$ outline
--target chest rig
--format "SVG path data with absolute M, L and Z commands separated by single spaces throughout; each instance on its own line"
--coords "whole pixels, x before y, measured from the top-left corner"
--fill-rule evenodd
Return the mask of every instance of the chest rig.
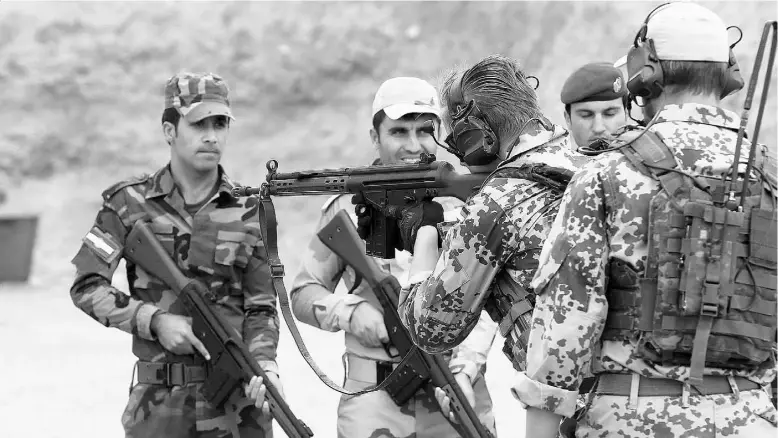
M 513 254 L 503 270 L 496 277 L 492 286 L 492 292 L 486 302 L 485 309 L 493 321 L 498 323 L 499 332 L 505 339 L 502 351 L 509 359 L 517 371 L 523 371 L 526 366 L 526 354 L 536 296 L 520 284 L 504 270 L 509 269 L 535 271 L 538 266 L 538 261 L 542 247 L 542 241 L 540 246 L 525 249 L 519 253 Z M 555 200 L 534 212 L 531 217 L 526 219 L 527 224 L 535 224 L 544 217 L 556 215 L 561 201 L 561 197 L 574 172 L 567 169 L 550 167 L 542 163 L 531 163 L 511 161 L 502 164 L 488 179 L 497 178 L 509 178 L 524 179 L 539 183 L 558 194 Z
M 609 308 L 602 340 L 638 340 L 637 357 L 662 365 L 690 366 L 690 385 L 701 386 L 704 367 L 743 369 L 758 367 L 774 356 L 776 337 L 776 212 L 775 186 L 760 172 L 757 179 L 744 178 L 741 182 L 731 182 L 729 197 L 722 179 L 688 174 L 680 170 L 672 152 L 656 133 L 646 131 L 620 151 L 640 172 L 658 181 L 661 189 L 650 201 L 647 238 L 648 252 L 645 271 L 641 277 L 631 266 L 619 261 L 611 262 L 606 292 Z

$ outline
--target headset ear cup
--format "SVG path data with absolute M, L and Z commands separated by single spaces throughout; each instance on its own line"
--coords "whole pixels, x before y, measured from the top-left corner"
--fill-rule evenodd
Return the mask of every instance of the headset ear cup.
M 735 56 L 734 51 L 730 48 L 728 66 L 724 75 L 722 92 L 720 98 L 722 99 L 737 91 L 738 91 L 744 87 L 744 80 L 741 74 L 740 69 Z
M 456 121 L 452 129 L 454 133 L 455 149 L 462 154 L 462 161 L 471 166 L 485 165 L 493 161 L 497 155 L 499 148 L 499 142 L 491 129 L 486 122 L 475 116 L 468 116 Z
M 629 92 L 644 99 L 655 98 L 660 95 L 663 89 L 663 72 L 661 66 L 653 48 L 653 44 L 651 38 L 643 41 L 637 41 L 635 46 L 631 47 L 628 53 L 627 60 L 628 77 L 627 86 Z

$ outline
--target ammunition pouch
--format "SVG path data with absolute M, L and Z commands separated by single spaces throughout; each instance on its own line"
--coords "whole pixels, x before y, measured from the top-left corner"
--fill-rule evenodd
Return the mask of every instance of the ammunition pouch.
M 487 301 L 485 308 L 492 320 L 498 323 L 500 333 L 505 339 L 502 351 L 508 358 L 516 371 L 523 371 L 526 367 L 526 354 L 533 310 L 535 303 L 535 295 L 529 292 L 518 284 L 507 272 L 502 272 L 496 279 L 493 292 Z

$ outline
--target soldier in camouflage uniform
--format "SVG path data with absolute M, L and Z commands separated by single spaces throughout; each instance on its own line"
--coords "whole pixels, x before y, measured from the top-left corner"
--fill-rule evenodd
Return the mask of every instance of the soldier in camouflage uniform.
M 540 248 L 550 228 L 567 177 L 582 164 L 584 158 L 570 150 L 568 131 L 549 122 L 539 109 L 534 91 L 514 61 L 500 56 L 489 56 L 464 71 L 452 73 L 444 83 L 442 97 L 446 103 L 445 122 L 451 135 L 446 140 L 450 147 L 465 154 L 463 161 L 470 166 L 479 165 L 492 158 L 502 161 L 495 173 L 463 207 L 459 220 L 448 231 L 442 241 L 442 254 L 439 248 L 440 239 L 432 207 L 429 201 L 404 208 L 399 227 L 405 249 L 415 252 L 408 285 L 400 299 L 399 312 L 415 343 L 428 353 L 440 353 L 450 350 L 463 342 L 477 325 L 482 311 L 486 309 L 506 339 L 504 350 L 516 369 L 524 368 L 525 333 L 534 302 L 526 290 L 535 271 Z M 537 178 L 538 174 L 562 183 L 555 188 Z M 469 140 L 482 137 L 477 149 Z M 445 405 L 446 397 L 439 392 L 438 396 Z
M 640 281 L 647 269 L 656 270 L 648 261 L 649 249 L 659 237 L 648 238 L 659 210 L 649 212 L 649 204 L 665 193 L 659 181 L 645 173 L 621 150 L 604 153 L 574 177 L 567 189 L 552 231 L 543 249 L 539 269 L 532 283 L 538 297 L 531 330 L 526 373 L 519 374 L 512 390 L 527 407 L 527 437 L 552 437 L 560 418 L 573 416 L 582 376 L 592 371 L 599 379 L 587 410 L 578 420 L 577 437 L 705 437 L 734 436 L 763 437 L 776 436 L 776 412 L 764 387 L 775 377 L 775 301 L 753 306 L 756 301 L 775 299 L 775 242 L 763 242 L 772 252 L 772 277 L 764 276 L 763 295 L 745 306 L 734 297 L 719 314 L 745 314 L 749 322 L 772 319 L 772 352 L 765 351 L 765 361 L 757 366 L 721 368 L 700 364 L 704 380 L 694 384 L 692 366 L 673 363 L 676 357 L 645 342 L 644 318 L 650 320 L 656 313 L 640 310 L 649 297 L 636 298 L 635 291 L 650 292 L 651 283 Z M 679 2 L 664 6 L 649 15 L 642 29 L 662 68 L 664 88 L 643 101 L 646 119 L 655 117 L 645 133 L 657 134 L 682 172 L 711 177 L 724 175 L 732 165 L 740 117 L 720 106 L 720 95 L 724 95 L 729 55 L 726 27 L 718 16 L 697 4 Z M 765 172 L 776 163 L 766 163 L 766 149 L 760 146 L 756 166 Z M 639 77 L 634 68 L 643 68 L 642 59 L 630 68 L 630 77 Z M 672 282 L 658 282 L 660 289 L 670 291 Z M 775 191 L 762 199 L 774 205 Z M 729 330 L 723 323 L 710 336 Z M 668 312 L 674 308 L 657 306 L 656 312 Z M 639 93 L 637 86 L 629 84 L 630 92 Z M 673 299 L 663 291 L 660 299 Z M 743 150 L 751 149 L 746 139 Z M 667 315 L 659 322 L 665 327 Z M 659 330 L 653 336 L 668 334 Z
M 382 381 L 400 360 L 396 350 L 383 348 L 389 340 L 381 306 L 367 283 L 356 277 L 354 270 L 347 265 L 314 235 L 306 251 L 301 270 L 295 279 L 290 296 L 296 318 L 321 330 L 345 332 L 346 351 L 343 358 L 347 371 L 344 387 L 348 390 L 357 391 Z M 372 142 L 379 157 L 375 164 L 418 163 L 421 152 L 435 153 L 437 147 L 432 136 L 436 135 L 440 109 L 437 92 L 433 86 L 419 78 L 397 77 L 384 82 L 376 93 L 373 105 L 373 128 L 370 132 Z M 421 389 L 407 403 L 398 407 L 384 389 L 357 396 L 342 395 L 338 409 L 338 436 L 343 438 L 438 437 L 455 437 L 459 436 L 441 413 L 436 401 Z M 481 319 L 471 336 L 451 355 L 449 367 L 465 393 L 474 400 L 476 412 L 484 425 L 496 435 L 491 399 L 484 381 L 486 361 L 497 328 L 487 316 Z M 375 259 L 379 266 L 396 277 L 401 284 L 407 283 L 407 272 L 412 256 L 407 251 L 397 251 L 394 259 Z M 317 230 L 328 224 L 340 210 L 354 211 L 349 196 L 337 195 L 324 204 Z M 454 220 L 462 202 L 455 198 L 437 198 L 444 206 L 446 219 Z M 348 289 L 348 294 L 334 293 L 341 280 Z
M 135 265 L 127 263 L 129 294 L 111 286 L 111 279 L 120 259 L 127 234 L 137 220 L 148 222 L 156 236 L 184 273 L 204 281 L 218 298 L 214 306 L 242 336 L 250 351 L 275 385 L 281 388 L 275 359 L 278 339 L 278 320 L 268 264 L 262 255 L 257 204 L 251 197 L 241 201 L 230 194 L 235 185 L 219 164 L 227 139 L 231 114 L 227 84 L 218 75 L 182 73 L 171 78 L 166 85 L 162 130 L 171 151 L 170 163 L 153 174 L 121 181 L 103 192 L 103 206 L 73 261 L 77 271 L 71 294 L 74 304 L 102 325 L 117 328 L 133 335 L 133 352 L 137 357 L 137 384 L 131 383 L 130 397 L 121 420 L 127 437 L 272 437 L 271 421 L 264 398 L 265 387 L 256 376 L 245 389 L 249 398 L 236 397 L 219 410 L 206 402 L 199 390 L 205 376 L 204 358 L 209 359 L 209 353 L 192 332 L 191 319 L 171 289 Z

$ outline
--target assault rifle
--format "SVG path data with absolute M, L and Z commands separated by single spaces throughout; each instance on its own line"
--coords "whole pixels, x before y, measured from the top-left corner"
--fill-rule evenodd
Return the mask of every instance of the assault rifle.
M 366 240 L 366 254 L 372 256 L 387 259 L 395 258 L 394 244 L 398 238 L 396 219 L 384 215 L 379 210 L 386 206 L 398 206 L 435 197 L 455 197 L 463 201 L 479 190 L 484 181 L 500 161 L 496 159 L 491 166 L 470 167 L 471 174 L 459 174 L 449 162 L 435 160 L 435 155 L 425 153 L 418 164 L 377 165 L 360 167 L 314 170 L 278 174 L 278 163 L 274 160 L 268 161 L 266 181 L 259 189 L 247 186 L 234 188 L 232 194 L 237 197 L 254 195 L 271 196 L 290 196 L 336 194 L 340 193 L 361 194 L 369 207 L 366 212 L 370 219 L 371 233 Z
M 205 299 L 214 301 L 215 297 L 203 282 L 185 276 L 145 223 L 137 221 L 128 235 L 124 254 L 125 258 L 159 279 L 174 290 L 178 295 L 192 319 L 193 332 L 204 344 L 211 357 L 206 366 L 206 378 L 201 391 L 206 400 L 217 407 L 221 407 L 237 391 L 242 391 L 242 383 L 247 383 L 254 375 L 262 377 L 266 390 L 266 397 L 271 413 L 288 437 L 312 437 L 313 433 L 309 427 L 295 416 L 278 391 L 270 382 L 264 371 L 253 357 L 237 332 Z
M 395 277 L 380 270 L 372 259 L 366 256 L 358 243 L 360 239 L 354 225 L 346 212 L 341 209 L 330 222 L 317 233 L 318 238 L 369 284 L 383 308 L 384 320 L 392 344 L 403 357 L 412 349 L 413 343 L 407 330 L 402 324 L 397 311 L 400 287 Z M 432 355 L 416 349 L 400 371 L 397 378 L 390 382 L 386 387 L 387 392 L 398 405 L 404 404 L 422 386 L 434 399 L 434 387 L 441 387 L 451 400 L 450 406 L 459 421 L 454 427 L 466 438 L 478 438 L 493 437 L 488 429 L 480 422 L 449 369 L 447 363 L 441 355 Z

